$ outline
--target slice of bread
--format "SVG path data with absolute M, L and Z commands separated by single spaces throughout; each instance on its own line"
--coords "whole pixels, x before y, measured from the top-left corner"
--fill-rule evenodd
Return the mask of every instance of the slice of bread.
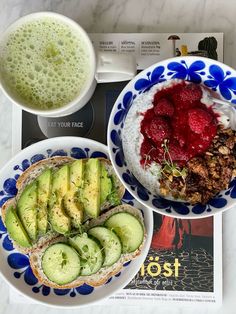
M 25 187 L 38 177 L 43 171 L 49 168 L 56 169 L 65 164 L 67 164 L 72 163 L 75 159 L 71 157 L 63 156 L 64 157 L 59 156 L 55 156 L 55 157 L 44 159 L 39 161 L 32 165 L 24 171 L 18 179 L 16 185 L 18 192 L 16 196 L 17 200 L 19 198 Z
M 19 198 L 19 197 L 26 186 L 30 183 L 42 173 L 45 169 L 49 168 L 56 169 L 65 164 L 69 164 L 76 160 L 75 158 L 65 156 L 61 157 L 62 156 L 55 156 L 55 157 L 44 159 L 34 164 L 24 171 L 18 179 L 16 185 L 18 192 L 16 197 Z M 100 157 L 102 158 L 98 158 L 103 164 L 104 162 L 105 167 L 109 174 L 114 176 L 117 189 L 118 193 L 121 198 L 124 195 L 125 189 L 121 182 L 119 180 L 115 173 L 111 164 L 110 160 Z M 87 159 L 82 159 L 85 160 L 89 160 Z
M 14 198 L 10 199 L 2 206 L 1 211 L 1 215 L 3 223 L 5 224 L 5 217 L 8 209 L 12 204 L 15 208 L 17 202 L 25 187 L 38 177 L 45 169 L 51 168 L 56 170 L 61 166 L 65 164 L 69 164 L 76 160 L 75 158 L 65 156 L 61 157 L 62 156 L 55 156 L 55 157 L 44 159 L 34 164 L 24 171 L 18 179 L 16 185 L 18 192 Z M 31 248 L 25 248 L 18 245 L 14 241 L 14 246 L 19 251 L 25 254 L 30 253 L 28 252 L 34 251 L 37 246 L 40 246 L 54 238 L 58 234 L 54 232 L 49 231 L 46 235 L 38 239 L 36 243 L 35 242 Z M 119 180 L 116 175 L 111 164 L 110 160 L 103 158 L 99 158 L 100 160 L 105 166 L 109 174 L 114 176 L 117 190 L 120 199 L 122 199 L 125 192 L 125 188 Z M 112 205 L 108 203 L 110 202 L 106 202 L 100 206 L 102 210 L 108 209 Z
M 110 277 L 118 273 L 123 267 L 124 263 L 133 259 L 140 254 L 144 243 L 146 238 L 146 232 L 145 232 L 143 242 L 137 250 L 131 253 L 121 255 L 120 259 L 116 263 L 111 266 L 102 268 L 95 274 L 88 276 L 79 276 L 77 279 L 70 283 L 65 285 L 59 285 L 49 280 L 45 275 L 42 268 L 41 263 L 42 257 L 45 251 L 49 245 L 60 242 L 67 242 L 66 237 L 62 236 L 57 237 L 49 241 L 42 246 L 34 250 L 30 256 L 30 264 L 33 272 L 40 282 L 50 287 L 60 289 L 68 289 L 72 288 L 77 287 L 85 283 L 94 287 L 99 286 L 105 284 Z M 112 209 L 105 213 L 98 218 L 93 220 L 86 225 L 88 229 L 94 226 L 102 225 L 106 219 L 115 213 L 122 212 L 127 212 L 137 217 L 142 224 L 145 231 L 143 219 L 143 217 L 140 210 L 133 207 L 129 205 L 123 204 Z

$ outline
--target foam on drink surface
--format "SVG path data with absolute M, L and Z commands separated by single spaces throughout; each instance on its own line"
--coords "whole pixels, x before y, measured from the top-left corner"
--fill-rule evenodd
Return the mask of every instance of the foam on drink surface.
M 1 57 L 0 62 L 2 79 L 5 85 L 21 100 L 29 106 L 39 109 L 51 109 L 63 106 L 73 100 L 81 91 L 88 77 L 89 70 L 89 56 L 86 50 L 87 46 L 82 37 L 75 32 L 71 27 L 62 22 L 50 17 L 46 17 L 32 21 L 27 22 L 9 35 L 5 44 L 1 49 Z

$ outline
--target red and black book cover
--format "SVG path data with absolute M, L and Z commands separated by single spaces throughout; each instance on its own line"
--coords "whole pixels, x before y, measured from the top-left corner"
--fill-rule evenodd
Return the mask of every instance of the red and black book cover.
M 178 219 L 154 213 L 154 226 L 152 242 L 149 252 L 146 259 L 139 272 L 131 282 L 126 287 L 126 289 L 157 290 L 178 291 L 213 292 L 214 284 L 213 231 L 213 217 L 198 219 Z

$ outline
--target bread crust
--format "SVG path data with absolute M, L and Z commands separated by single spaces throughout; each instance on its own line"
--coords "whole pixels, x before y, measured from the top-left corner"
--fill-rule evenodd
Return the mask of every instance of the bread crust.
M 30 183 L 37 177 L 47 168 L 51 168 L 55 169 L 62 165 L 72 163 L 75 159 L 71 157 L 63 156 L 56 156 L 54 157 L 53 157 L 41 160 L 35 163 L 25 170 L 18 179 L 16 185 L 16 187 L 18 190 L 17 196 L 19 196 L 22 192 L 26 185 Z

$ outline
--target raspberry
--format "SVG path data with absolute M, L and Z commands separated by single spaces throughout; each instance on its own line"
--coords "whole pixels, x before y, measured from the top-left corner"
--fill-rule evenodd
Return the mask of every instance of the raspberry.
M 149 122 L 151 123 L 145 124 L 145 125 L 141 127 L 141 129 L 147 136 L 149 138 L 155 143 L 159 145 L 165 139 L 169 139 L 171 135 L 171 129 L 167 120 L 164 119 L 166 118 L 160 117 L 155 117 Z
M 181 90 L 173 95 L 173 100 L 179 110 L 185 109 L 189 109 L 193 107 L 195 102 L 200 100 L 202 97 L 202 91 L 200 87 L 196 84 L 194 84 L 190 83 L 190 84 L 185 85 Z
M 165 98 L 163 98 L 159 100 L 157 101 L 159 102 L 155 103 L 154 111 L 156 115 L 171 117 L 173 116 L 174 112 L 174 107 L 172 103 L 167 99 Z
M 179 145 L 176 141 L 173 141 L 168 144 L 169 155 L 170 154 L 172 161 L 186 161 L 188 160 L 188 156 L 187 152 L 184 151 Z
M 202 91 L 200 87 L 196 84 L 191 83 L 187 85 L 180 91 L 179 95 L 181 100 L 185 102 L 187 101 L 191 103 L 200 100 L 202 97 Z
M 211 114 L 205 110 L 197 108 L 196 109 L 192 109 L 188 111 L 188 122 L 190 129 L 194 132 L 198 134 L 202 134 L 205 128 L 210 125 L 211 122 L 213 118 Z
M 186 140 L 184 136 L 182 136 L 184 135 L 178 132 L 176 132 L 174 137 L 178 142 L 180 146 L 180 147 L 184 147 L 186 143 Z

